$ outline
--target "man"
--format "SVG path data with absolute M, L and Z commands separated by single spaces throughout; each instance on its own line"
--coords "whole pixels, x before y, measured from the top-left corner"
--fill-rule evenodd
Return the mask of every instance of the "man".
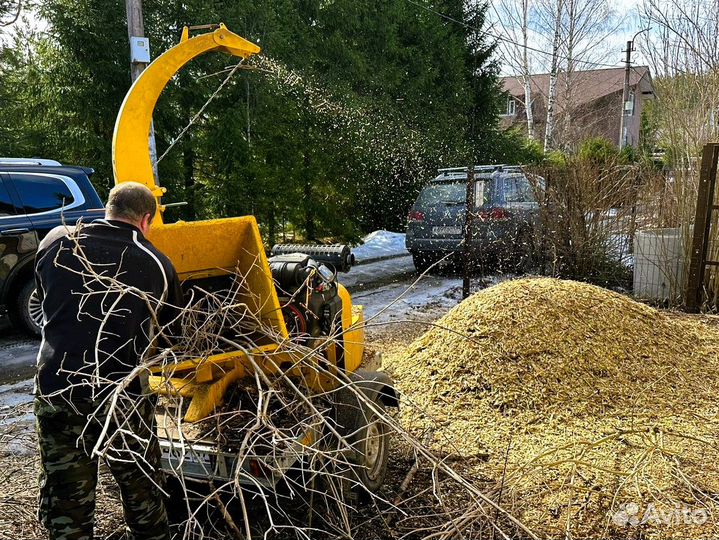
M 183 298 L 178 279 L 171 262 L 145 239 L 158 206 L 150 190 L 138 183 L 122 183 L 111 190 L 106 207 L 106 219 L 73 228 L 57 227 L 40 245 L 36 261 L 36 280 L 44 315 L 43 337 L 38 357 L 35 409 L 41 461 L 39 518 L 48 530 L 50 540 L 92 540 L 99 455 L 103 457 L 120 487 L 128 540 L 170 540 L 165 508 L 158 484 L 159 448 L 154 432 L 154 404 L 143 383 L 148 375 L 139 363 L 158 343 L 176 323 Z

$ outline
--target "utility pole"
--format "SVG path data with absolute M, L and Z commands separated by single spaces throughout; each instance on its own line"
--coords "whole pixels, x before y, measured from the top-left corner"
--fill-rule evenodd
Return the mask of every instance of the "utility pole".
M 629 97 L 629 84 L 631 65 L 631 54 L 634 50 L 634 42 L 637 36 L 642 33 L 651 30 L 651 26 L 635 33 L 631 40 L 627 41 L 626 55 L 625 60 L 625 71 L 623 92 L 621 108 L 619 142 L 619 149 L 622 150 L 626 145 L 625 129 L 626 125 L 626 115 L 627 109 L 626 105 Z
M 131 79 L 133 84 L 150 62 L 149 42 L 144 33 L 144 27 L 142 9 L 142 0 L 125 0 L 128 29 L 128 35 L 130 47 L 130 59 Z M 157 166 L 157 156 L 154 127 L 154 121 L 151 125 L 148 144 L 151 158 L 156 185 L 159 185 Z
M 621 108 L 619 138 L 619 149 L 622 150 L 626 144 L 625 129 L 626 120 L 625 122 L 627 108 L 626 107 L 629 95 L 629 86 L 631 63 L 631 53 L 633 49 L 633 39 L 626 42 L 627 43 L 625 63 L 624 83 Z

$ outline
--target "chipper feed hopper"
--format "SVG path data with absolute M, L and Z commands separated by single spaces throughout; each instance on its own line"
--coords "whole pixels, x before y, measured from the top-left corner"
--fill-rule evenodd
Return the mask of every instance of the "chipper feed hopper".
M 352 443 L 352 459 L 360 469 L 360 480 L 370 492 L 380 486 L 386 465 L 387 439 L 376 415 L 357 399 L 360 394 L 380 407 L 397 405 L 397 398 L 388 375 L 363 368 L 364 337 L 362 306 L 353 306 L 349 293 L 335 278 L 337 270 L 347 270 L 352 258 L 346 248 L 317 246 L 277 247 L 277 253 L 268 260 L 255 217 L 249 216 L 191 222 L 163 223 L 163 207 L 159 201 L 166 190 L 156 184 L 148 144 L 153 112 L 161 92 L 178 71 L 193 58 L 212 50 L 247 59 L 261 48 L 231 32 L 221 23 L 206 33 L 191 37 L 188 27 L 183 30 L 181 42 L 155 59 L 132 85 L 118 113 L 113 140 L 113 163 L 115 182 L 135 181 L 147 185 L 158 198 L 159 208 L 149 235 L 151 242 L 171 259 L 187 291 L 197 284 L 231 282 L 240 274 L 244 283 L 233 303 L 245 306 L 267 331 L 253 338 L 254 348 L 230 347 L 220 352 L 157 367 L 150 378 L 151 389 L 162 396 L 180 398 L 185 405 L 178 416 L 181 425 L 172 430 L 160 423 L 159 434 L 163 451 L 163 466 L 171 472 L 201 480 L 234 479 L 241 483 L 271 487 L 301 456 L 301 448 L 310 448 L 319 435 L 311 430 L 297 435 L 297 444 L 291 453 L 270 452 L 265 463 L 252 462 L 213 445 L 211 440 L 194 440 L 186 433 L 225 404 L 228 391 L 247 379 L 254 381 L 258 367 L 267 378 L 285 375 L 311 394 L 329 393 L 344 381 L 352 388 L 342 387 L 341 411 L 335 414 L 337 430 Z M 299 353 L 295 343 L 312 353 Z

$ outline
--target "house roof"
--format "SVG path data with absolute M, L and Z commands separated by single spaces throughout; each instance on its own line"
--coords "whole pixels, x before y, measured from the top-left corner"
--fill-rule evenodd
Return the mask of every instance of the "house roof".
M 625 67 L 572 72 L 570 77 L 572 101 L 577 105 L 591 102 L 604 96 L 623 91 Z M 504 90 L 515 97 L 524 102 L 524 83 L 521 77 L 514 76 L 501 78 Z M 532 92 L 534 96 L 540 95 L 545 98 L 548 94 L 550 73 L 531 75 Z M 652 88 L 651 75 L 647 66 L 635 66 L 630 71 L 630 88 L 642 82 Z M 561 71 L 557 78 L 557 101 L 560 105 L 564 100 L 567 73 Z

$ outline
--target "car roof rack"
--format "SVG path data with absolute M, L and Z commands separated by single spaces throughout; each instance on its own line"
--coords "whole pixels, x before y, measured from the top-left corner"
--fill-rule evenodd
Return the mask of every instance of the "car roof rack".
M 523 167 L 520 165 L 496 164 L 494 165 L 475 165 L 474 168 L 475 172 L 495 171 L 496 170 L 518 170 Z M 438 172 L 467 172 L 467 166 L 460 167 L 440 168 L 439 167 Z
M 0 165 L 32 166 L 52 166 L 57 167 L 62 165 L 61 163 L 55 160 L 39 158 L 10 158 L 0 157 Z
M 475 174 L 485 174 L 497 172 L 521 172 L 522 168 L 520 165 L 515 165 L 497 164 L 495 165 L 478 165 L 474 166 L 474 170 Z M 459 178 L 466 177 L 467 167 L 451 167 L 449 168 L 439 168 L 437 177 L 432 180 L 436 181 L 455 180 Z

